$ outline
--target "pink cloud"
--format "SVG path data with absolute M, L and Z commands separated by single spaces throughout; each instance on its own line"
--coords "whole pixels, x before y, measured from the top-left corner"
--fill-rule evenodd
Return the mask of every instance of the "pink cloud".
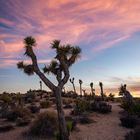
M 118 1 L 110 0 L 90 0 L 86 1 L 76 0 L 78 1 L 70 0 L 52 0 L 44 1 L 46 0 L 34 1 L 31 0 L 28 4 L 24 2 L 24 4 L 17 0 L 16 0 L 13 2 L 13 7 L 11 7 L 13 15 L 19 22 L 7 20 L 3 18 L 0 18 L 0 22 L 9 26 L 12 26 L 14 29 L 13 37 L 14 35 L 14 41 L 11 42 L 5 41 L 5 38 L 12 39 L 11 32 L 8 36 L 7 33 L 3 33 L 0 37 L 0 49 L 1 53 L 0 56 L 10 57 L 17 56 L 22 51 L 23 47 L 22 39 L 28 35 L 32 35 L 36 37 L 38 46 L 38 49 L 49 52 L 50 42 L 55 39 L 61 39 L 63 43 L 67 42 L 73 44 L 83 44 L 81 43 L 87 44 L 86 47 L 89 45 L 95 47 L 90 49 L 99 52 L 112 47 L 116 44 L 127 39 L 132 36 L 133 33 L 140 30 L 140 5 L 139 0 L 132 1 L 124 0 L 125 1 L 117 0 Z M 96 46 L 93 45 L 97 42 Z M 10 4 L 7 5 L 10 7 Z

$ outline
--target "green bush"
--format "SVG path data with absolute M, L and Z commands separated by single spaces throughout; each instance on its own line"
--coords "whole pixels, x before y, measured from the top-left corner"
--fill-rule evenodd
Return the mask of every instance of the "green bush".
M 72 115 L 78 115 L 82 114 L 82 113 L 90 110 L 90 103 L 88 101 L 80 99 L 77 99 L 75 102 L 75 106 L 72 112 Z
M 107 102 L 101 101 L 95 101 L 91 103 L 90 106 L 90 107 L 92 111 L 96 111 L 102 113 L 107 113 L 111 112 L 112 106 L 111 105 L 106 103 Z
M 58 126 L 57 120 L 57 116 L 55 112 L 45 112 L 40 114 L 39 114 L 36 119 L 32 124 L 30 128 L 29 133 L 30 135 L 43 136 L 53 136 L 55 131 L 57 130 Z
M 125 102 L 123 101 L 121 105 L 120 106 L 126 111 L 130 114 L 132 115 L 136 115 L 140 116 L 140 103 L 139 102 L 135 102 L 135 104 L 131 106 Z
M 32 116 L 30 110 L 27 108 L 19 107 L 17 107 L 7 113 L 7 116 L 5 116 L 8 121 L 16 121 L 18 117 L 19 118 L 31 118 Z
M 10 94 L 6 93 L 4 93 L 0 95 L 0 100 L 1 100 L 6 103 L 10 103 L 12 100 L 12 96 L 11 98 Z

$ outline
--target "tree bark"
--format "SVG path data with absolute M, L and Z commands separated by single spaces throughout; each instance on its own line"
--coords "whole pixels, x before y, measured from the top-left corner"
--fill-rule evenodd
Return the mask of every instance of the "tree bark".
M 101 96 L 103 101 L 104 101 L 104 97 L 103 88 L 101 85 Z
M 61 140 L 69 140 L 69 137 L 66 125 L 65 116 L 64 115 L 63 106 L 61 105 L 63 105 L 61 96 L 61 92 L 62 92 L 60 87 L 57 87 L 54 92 L 55 94 L 56 99 L 56 103 L 58 115 L 59 127 Z
M 82 98 L 82 88 L 80 83 L 80 95 Z
M 76 91 L 74 83 L 73 84 L 73 88 L 75 93 L 76 93 Z

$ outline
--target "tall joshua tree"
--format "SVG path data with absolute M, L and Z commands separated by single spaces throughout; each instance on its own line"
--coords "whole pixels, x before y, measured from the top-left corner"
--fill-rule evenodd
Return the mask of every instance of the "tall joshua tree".
M 93 82 L 90 83 L 91 90 L 91 94 L 94 98 L 95 94 L 95 91 L 94 93 L 95 89 L 93 89 Z
M 75 47 L 68 44 L 66 45 L 61 45 L 59 40 L 54 40 L 50 47 L 56 51 L 56 55 L 49 65 L 44 67 L 43 69 L 44 73 L 41 71 L 38 65 L 37 58 L 33 50 L 33 47 L 36 46 L 36 41 L 33 37 L 29 36 L 24 39 L 25 49 L 25 55 L 26 55 L 32 60 L 32 64 L 26 65 L 23 61 L 18 63 L 17 66 L 18 68 L 23 70 L 26 74 L 30 75 L 37 74 L 41 80 L 45 83 L 45 85 L 51 89 L 54 94 L 56 99 L 56 103 L 58 115 L 59 125 L 60 135 L 62 140 L 69 140 L 69 136 L 68 135 L 64 113 L 62 105 L 63 104 L 62 101 L 61 95 L 63 87 L 67 82 L 69 78 L 70 74 L 69 73 L 69 67 L 72 66 L 80 55 L 81 50 L 79 47 Z M 55 84 L 51 82 L 45 74 L 46 72 L 47 74 L 51 73 L 55 76 L 58 83 L 57 85 L 53 85 Z
M 80 79 L 79 78 L 80 90 L 80 96 L 82 96 L 82 85 L 83 81 Z
M 73 87 L 74 93 L 76 93 L 76 90 L 74 82 L 75 78 L 73 76 L 72 80 L 70 77 L 70 82 L 72 83 Z
M 103 83 L 101 82 L 99 82 L 100 90 L 101 90 L 101 94 L 102 100 L 104 100 L 104 96 L 103 89 Z

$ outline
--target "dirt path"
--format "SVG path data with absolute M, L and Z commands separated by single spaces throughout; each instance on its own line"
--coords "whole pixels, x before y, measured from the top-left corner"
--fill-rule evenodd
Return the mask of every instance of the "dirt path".
M 109 114 L 101 114 L 93 113 L 89 116 L 96 122 L 91 124 L 85 125 L 78 125 L 78 127 L 79 131 L 75 131 L 71 133 L 71 140 L 124 140 L 124 135 L 131 130 L 124 128 L 119 125 L 120 123 L 119 117 L 119 113 L 121 110 L 117 103 L 113 103 L 112 106 L 112 112 Z M 20 127 L 8 132 L 2 133 L 0 133 L 0 140 L 27 140 L 27 138 L 23 137 L 22 136 L 22 132 L 23 132 L 28 128 L 26 127 Z M 42 140 L 44 139 L 34 138 L 28 138 L 28 140 Z M 49 138 L 48 140 L 50 140 Z
M 80 132 L 73 132 L 71 138 L 72 136 L 72 140 L 124 140 L 124 137 L 126 133 L 130 131 L 129 129 L 125 128 L 124 128 L 120 126 L 119 113 L 121 110 L 117 103 L 113 103 L 112 106 L 112 112 L 109 114 L 101 114 L 93 113 L 92 115 L 92 119 L 97 122 L 87 125 L 79 125 Z

